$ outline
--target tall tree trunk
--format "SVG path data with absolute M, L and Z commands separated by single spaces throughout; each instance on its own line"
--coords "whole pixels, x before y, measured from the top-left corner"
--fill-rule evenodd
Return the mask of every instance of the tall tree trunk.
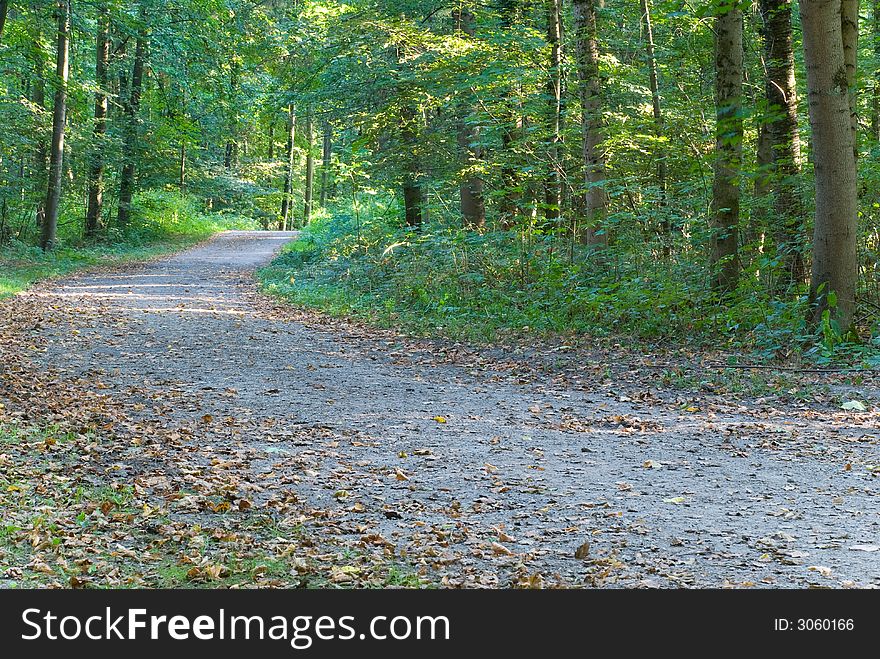
M 146 11 L 142 8 L 140 14 L 141 23 L 136 41 L 130 88 L 124 103 L 125 123 L 124 163 L 120 177 L 119 200 L 117 222 L 120 227 L 126 227 L 130 219 L 131 207 L 135 184 L 136 167 L 139 149 L 138 120 L 142 90 L 147 44 Z
M 98 9 L 96 48 L 96 77 L 97 89 L 95 93 L 94 122 L 93 135 L 94 139 L 92 159 L 90 164 L 88 202 L 85 229 L 86 237 L 93 237 L 99 231 L 103 205 L 105 160 L 104 156 L 105 138 L 107 127 L 108 101 L 107 89 L 108 83 L 108 70 L 110 49 L 109 28 L 109 12 L 106 4 L 102 3 Z
M 181 141 L 179 148 L 179 169 L 178 176 L 179 190 L 182 196 L 186 191 L 186 175 L 187 171 L 186 167 L 187 163 L 187 150 L 185 141 Z
M 743 17 L 738 0 L 731 0 L 719 6 L 715 24 L 716 39 L 715 48 L 715 68 L 716 138 L 711 223 L 711 282 L 713 290 L 725 293 L 734 290 L 738 284 L 740 262 L 738 255 L 741 163 L 743 124 L 741 113 L 743 72 Z
M 773 196 L 774 224 L 773 230 L 778 252 L 782 258 L 784 277 L 782 285 L 805 280 L 803 256 L 804 241 L 804 208 L 796 187 L 800 171 L 800 143 L 798 131 L 798 114 L 791 16 L 791 0 L 761 0 L 765 62 L 767 71 L 766 92 L 770 121 L 766 123 L 770 153 L 770 164 L 767 179 Z
M 562 109 L 562 87 L 563 27 L 562 16 L 563 0 L 545 0 L 547 17 L 547 40 L 550 46 L 549 76 L 547 82 L 548 113 L 547 138 L 547 176 L 544 183 L 544 218 L 551 222 L 558 219 L 561 211 L 563 174 L 561 161 L 560 146 L 562 139 L 561 125 Z
M 853 154 L 858 157 L 858 115 L 856 81 L 858 42 L 858 12 L 859 0 L 841 0 L 841 23 L 846 79 L 849 88 L 850 118 L 851 130 L 853 134 Z
M 857 263 L 857 225 L 858 207 L 856 161 L 854 154 L 854 138 L 851 122 L 851 91 L 847 83 L 847 64 L 843 24 L 847 0 L 800 0 L 800 6 L 815 175 L 816 200 L 811 289 L 812 321 L 819 324 L 826 309 L 844 333 L 853 325 L 858 268 Z
M 608 198 L 605 187 L 606 173 L 603 126 L 602 82 L 600 78 L 598 34 L 596 12 L 596 0 L 573 0 L 575 36 L 575 55 L 577 67 L 582 115 L 583 161 L 585 193 L 584 198 L 585 242 L 596 249 L 603 249 L 609 241 L 604 227 L 608 206 Z
M 36 173 L 36 189 L 42 192 L 47 186 L 48 155 L 46 145 L 46 141 L 40 129 L 36 143 L 34 154 L 34 169 Z M 33 96 L 34 105 L 41 111 L 45 109 L 45 77 L 41 58 L 37 55 L 34 62 L 35 76 Z M 41 197 L 37 206 L 35 218 L 36 227 L 42 232 L 42 228 L 45 218 L 45 197 Z M 41 40 L 38 36 L 37 43 Z
M 0 38 L 1 40 L 8 12 L 8 0 L 0 0 Z
M 417 178 L 417 173 L 411 171 L 406 174 L 403 184 L 404 207 L 405 221 L 407 226 L 415 228 L 421 226 L 422 222 L 423 195 L 421 187 Z
M 402 186 L 403 190 L 404 210 L 405 222 L 407 226 L 415 228 L 422 226 L 423 215 L 424 195 L 421 182 L 420 164 L 416 146 L 416 129 L 417 113 L 410 107 L 406 107 L 403 112 L 401 134 L 403 143 L 408 151 L 407 161 Z
M 62 188 L 63 159 L 67 102 L 67 88 L 69 69 L 70 16 L 71 12 L 70 0 L 60 0 L 56 6 L 57 28 L 56 65 L 56 89 L 53 110 L 53 127 L 49 163 L 48 185 L 45 206 L 45 215 L 42 225 L 40 245 L 44 252 L 53 249 L 56 241 L 58 219 Z
M 274 117 L 271 117 L 268 123 L 268 151 L 267 156 L 270 161 L 274 159 L 274 123 L 275 125 Z
M 313 121 L 313 109 L 309 107 L 306 114 L 306 127 L 305 125 L 307 150 L 306 157 L 306 170 L 304 194 L 304 215 L 303 224 L 306 225 L 310 223 L 313 207 L 314 175 L 315 168 L 314 151 L 314 143 L 315 139 Z
M 485 225 L 485 205 L 483 193 L 483 180 L 476 174 L 471 171 L 483 156 L 479 144 L 481 128 L 468 118 L 472 113 L 467 104 L 459 101 L 458 136 L 459 146 L 466 172 L 460 186 L 460 211 L 466 228 L 477 228 Z M 465 36 L 471 38 L 475 37 L 475 16 L 466 8 L 457 8 L 452 14 L 458 30 Z
M 880 0 L 874 0 L 872 7 L 873 29 L 872 37 L 873 41 L 874 65 L 872 90 L 871 109 L 871 126 L 872 138 L 876 141 L 880 141 Z
M 522 136 L 523 123 L 522 114 L 513 99 L 515 88 L 507 93 L 502 105 L 503 109 L 502 146 L 503 155 L 500 174 L 502 190 L 499 205 L 500 225 L 505 229 L 510 229 L 516 224 L 516 220 L 522 213 L 522 195 L 520 189 L 521 181 L 517 165 L 519 158 L 516 148 Z M 501 28 L 505 31 L 512 29 L 518 10 L 518 0 L 500 0 Z
M 672 227 L 665 210 L 667 203 L 667 168 L 665 152 L 659 145 L 665 134 L 664 119 L 662 113 L 657 62 L 655 52 L 655 46 L 649 0 L 640 0 L 642 17 L 645 33 L 645 44 L 649 78 L 649 87 L 652 98 L 652 112 L 654 120 L 654 128 L 658 143 L 653 152 L 653 157 L 656 162 L 656 173 L 659 196 L 658 205 L 661 214 L 660 229 L 666 240 L 663 247 L 664 255 L 668 256 L 671 251 L 670 241 Z
M 332 163 L 332 131 L 330 123 L 325 121 L 322 127 L 322 162 L 321 179 L 320 204 L 322 208 L 326 207 L 330 191 L 329 188 Z
M 286 231 L 291 220 L 292 202 L 292 191 L 295 162 L 295 141 L 296 119 L 296 107 L 291 103 L 288 107 L 287 139 L 285 175 L 279 225 L 279 230 Z

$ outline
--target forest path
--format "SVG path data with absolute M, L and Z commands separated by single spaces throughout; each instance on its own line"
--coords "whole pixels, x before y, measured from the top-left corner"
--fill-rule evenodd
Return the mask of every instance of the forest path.
M 120 439 L 80 478 L 134 485 L 137 508 L 160 509 L 180 535 L 186 526 L 254 536 L 250 543 L 287 558 L 305 556 L 333 582 L 355 584 L 392 564 L 448 585 L 716 586 L 746 584 L 785 586 L 880 585 L 880 499 L 873 465 L 879 465 L 877 417 L 796 406 L 787 409 L 694 403 L 686 410 L 635 378 L 605 386 L 590 382 L 576 387 L 549 377 L 526 378 L 484 365 L 446 363 L 386 333 L 371 337 L 345 331 L 345 326 L 278 307 L 257 292 L 251 273 L 295 234 L 271 232 L 227 232 L 199 247 L 168 258 L 49 282 L 18 298 L 28 307 L 43 309 L 44 317 L 27 338 L 39 346 L 34 360 L 57 380 L 77 381 L 118 408 Z M 222 561 L 224 549 L 207 544 L 202 561 Z M 588 540 L 590 551 L 575 558 L 576 549 Z

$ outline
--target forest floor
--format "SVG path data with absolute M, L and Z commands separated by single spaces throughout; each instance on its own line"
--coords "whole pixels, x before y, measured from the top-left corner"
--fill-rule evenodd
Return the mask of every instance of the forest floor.
M 204 245 L 171 257 L 81 274 L 41 284 L 0 304 L 0 586 L 198 586 L 733 587 L 880 587 L 880 414 L 880 389 L 872 375 L 714 371 L 700 354 L 671 365 L 632 349 L 587 350 L 555 342 L 485 347 L 411 338 L 283 305 L 261 294 L 251 273 L 295 234 L 270 232 L 226 232 Z

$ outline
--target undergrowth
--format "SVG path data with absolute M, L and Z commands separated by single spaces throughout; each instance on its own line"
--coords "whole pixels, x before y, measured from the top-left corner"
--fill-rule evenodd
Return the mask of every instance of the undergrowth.
M 875 326 L 865 326 L 861 343 L 847 342 L 829 325 L 815 329 L 807 326 L 807 290 L 790 292 L 781 300 L 772 294 L 776 264 L 756 251 L 745 259 L 749 263 L 736 294 L 722 298 L 710 289 L 701 235 L 680 246 L 671 258 L 661 256 L 660 244 L 646 243 L 642 237 L 620 237 L 602 257 L 589 253 L 584 246 L 574 245 L 564 236 L 538 230 L 472 232 L 434 222 L 417 231 L 405 229 L 395 214 L 390 217 L 377 202 L 372 208 L 353 210 L 342 207 L 318 216 L 260 275 L 266 289 L 294 304 L 316 308 L 336 315 L 351 315 L 384 326 L 395 326 L 420 335 L 436 335 L 487 343 L 509 334 L 575 334 L 616 341 L 637 341 L 650 348 L 675 347 L 707 348 L 764 360 L 853 363 L 870 367 L 880 364 L 880 341 Z

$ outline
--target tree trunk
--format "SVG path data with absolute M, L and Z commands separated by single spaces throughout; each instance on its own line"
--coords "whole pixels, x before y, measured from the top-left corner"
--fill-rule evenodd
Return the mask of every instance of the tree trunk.
M 268 124 L 268 151 L 267 156 L 270 161 L 274 159 L 274 117 L 271 117 Z
M 42 225 L 40 246 L 45 251 L 53 249 L 55 245 L 62 188 L 63 159 L 67 102 L 67 88 L 69 68 L 70 12 L 71 14 L 70 0 L 59 0 L 56 7 L 57 25 L 56 68 L 57 86 L 54 99 L 53 114 L 53 127 L 49 163 L 49 170 L 47 192 L 45 204 L 45 215 Z
M 321 179 L 320 204 L 322 208 L 326 207 L 329 194 L 329 187 L 332 162 L 332 130 L 329 122 L 324 121 L 322 129 L 322 162 Z
M 406 177 L 403 184 L 404 208 L 406 225 L 413 228 L 421 226 L 422 222 L 423 192 L 420 185 L 413 172 L 409 172 Z
M 109 12 L 106 4 L 100 4 L 98 11 L 96 48 L 96 78 L 97 88 L 95 96 L 94 118 L 95 122 L 93 131 L 94 141 L 92 159 L 90 164 L 88 202 L 85 230 L 86 237 L 95 237 L 100 227 L 103 206 L 105 158 L 104 160 L 105 137 L 107 128 L 108 100 L 107 89 L 110 46 L 109 31 Z
M 123 228 L 127 226 L 130 219 L 131 207 L 135 184 L 136 164 L 139 150 L 138 129 L 138 118 L 143 82 L 147 43 L 146 28 L 146 12 L 142 9 L 140 13 L 141 24 L 136 41 L 135 52 L 130 88 L 123 107 L 125 118 L 124 164 L 120 177 L 119 200 L 117 219 L 118 225 Z
M 296 118 L 296 110 L 294 105 L 290 104 L 288 108 L 287 142 L 286 153 L 286 163 L 282 202 L 280 215 L 279 230 L 286 231 L 291 220 L 292 200 L 292 190 L 295 162 L 295 140 Z
M 187 154 L 186 143 L 182 141 L 179 148 L 179 172 L 178 174 L 179 190 L 182 196 L 186 191 L 186 174 Z
M 554 222 L 560 217 L 563 173 L 560 156 L 562 103 L 562 32 L 563 28 L 562 17 L 563 0 L 545 0 L 547 16 L 547 40 L 550 46 L 549 76 L 547 82 L 548 113 L 547 132 L 547 176 L 544 183 L 544 217 L 549 222 Z
M 766 93 L 771 120 L 766 123 L 770 154 L 770 160 L 767 178 L 773 200 L 774 220 L 773 233 L 783 265 L 783 285 L 805 281 L 803 255 L 804 241 L 804 207 L 797 190 L 797 181 L 800 175 L 800 143 L 798 131 L 798 115 L 791 15 L 791 0 L 761 0 L 761 11 L 763 19 L 764 53 L 767 72 Z
M 743 123 L 741 114 L 743 71 L 743 19 L 738 0 L 719 6 L 715 24 L 716 39 L 715 50 L 715 72 L 716 134 L 712 210 L 710 221 L 711 235 L 711 282 L 713 290 L 723 293 L 732 292 L 737 286 L 740 266 L 738 256 L 741 162 Z
M 303 224 L 306 225 L 310 223 L 313 207 L 314 173 L 315 168 L 314 151 L 314 141 L 313 112 L 311 107 L 308 107 L 306 115 L 306 127 L 305 125 L 307 150 L 306 157 L 306 170 L 304 194 L 304 215 Z
M 483 194 L 483 180 L 477 175 L 469 171 L 478 164 L 482 156 L 479 144 L 481 129 L 468 118 L 471 112 L 468 106 L 459 101 L 458 134 L 458 143 L 466 172 L 460 186 L 460 211 L 466 228 L 477 228 L 485 225 L 485 204 Z M 465 36 L 471 38 L 475 37 L 475 16 L 465 8 L 460 8 L 453 11 L 453 17 L 457 28 Z
M 583 146 L 585 234 L 586 243 L 596 249 L 603 249 L 608 244 L 608 237 L 604 227 L 608 205 L 608 198 L 605 188 L 605 155 L 602 130 L 603 126 L 602 83 L 600 77 L 598 36 L 596 14 L 596 0 L 573 0 L 575 35 L 575 54 L 579 83 L 580 101 L 582 112 L 582 130 Z
M 0 0 L 0 40 L 2 40 L 2 36 L 8 12 L 8 0 Z
M 513 98 L 515 88 L 508 91 L 502 105 L 503 109 L 502 148 L 503 154 L 500 174 L 502 189 L 499 204 L 500 225 L 505 229 L 512 229 L 522 212 L 521 204 L 520 177 L 517 166 L 519 158 L 516 147 L 521 138 L 523 126 L 522 115 Z M 512 29 L 517 14 L 518 0 L 500 0 L 501 25 L 503 32 Z
M 46 144 L 41 125 L 36 142 L 34 154 L 34 167 L 36 174 L 36 190 L 42 191 L 46 189 L 48 181 L 47 177 L 48 159 Z M 34 67 L 35 73 L 33 100 L 35 106 L 41 110 L 45 109 L 45 79 L 41 57 L 35 57 Z M 42 232 L 42 228 L 45 218 L 45 197 L 41 197 L 37 206 L 35 220 L 36 227 Z
M 841 20 L 842 38 L 846 76 L 846 81 L 849 89 L 850 117 L 851 130 L 853 134 L 853 151 L 856 157 L 858 156 L 858 118 L 856 80 L 858 44 L 858 0 L 841 0 Z
M 876 141 L 880 141 L 880 0 L 874 0 L 873 5 L 873 41 L 874 65 L 871 106 L 871 124 L 872 138 Z
M 844 31 L 844 5 L 850 0 L 799 0 L 803 37 L 815 176 L 816 202 L 811 289 L 812 321 L 818 325 L 826 310 L 842 332 L 847 332 L 853 325 L 857 277 L 857 223 L 858 209 L 856 160 L 854 156 L 854 138 L 851 122 L 851 92 L 848 86 Z
M 665 211 L 667 203 L 667 166 L 664 150 L 659 146 L 659 142 L 665 135 L 664 121 L 659 90 L 659 81 L 649 0 L 640 0 L 642 17 L 645 31 L 645 43 L 649 77 L 649 87 L 652 98 L 652 112 L 654 120 L 655 135 L 659 141 L 653 152 L 653 157 L 656 162 L 656 173 L 659 196 L 658 205 L 661 214 L 660 229 L 666 241 L 663 247 L 664 255 L 669 256 L 671 249 L 670 242 L 672 226 Z

